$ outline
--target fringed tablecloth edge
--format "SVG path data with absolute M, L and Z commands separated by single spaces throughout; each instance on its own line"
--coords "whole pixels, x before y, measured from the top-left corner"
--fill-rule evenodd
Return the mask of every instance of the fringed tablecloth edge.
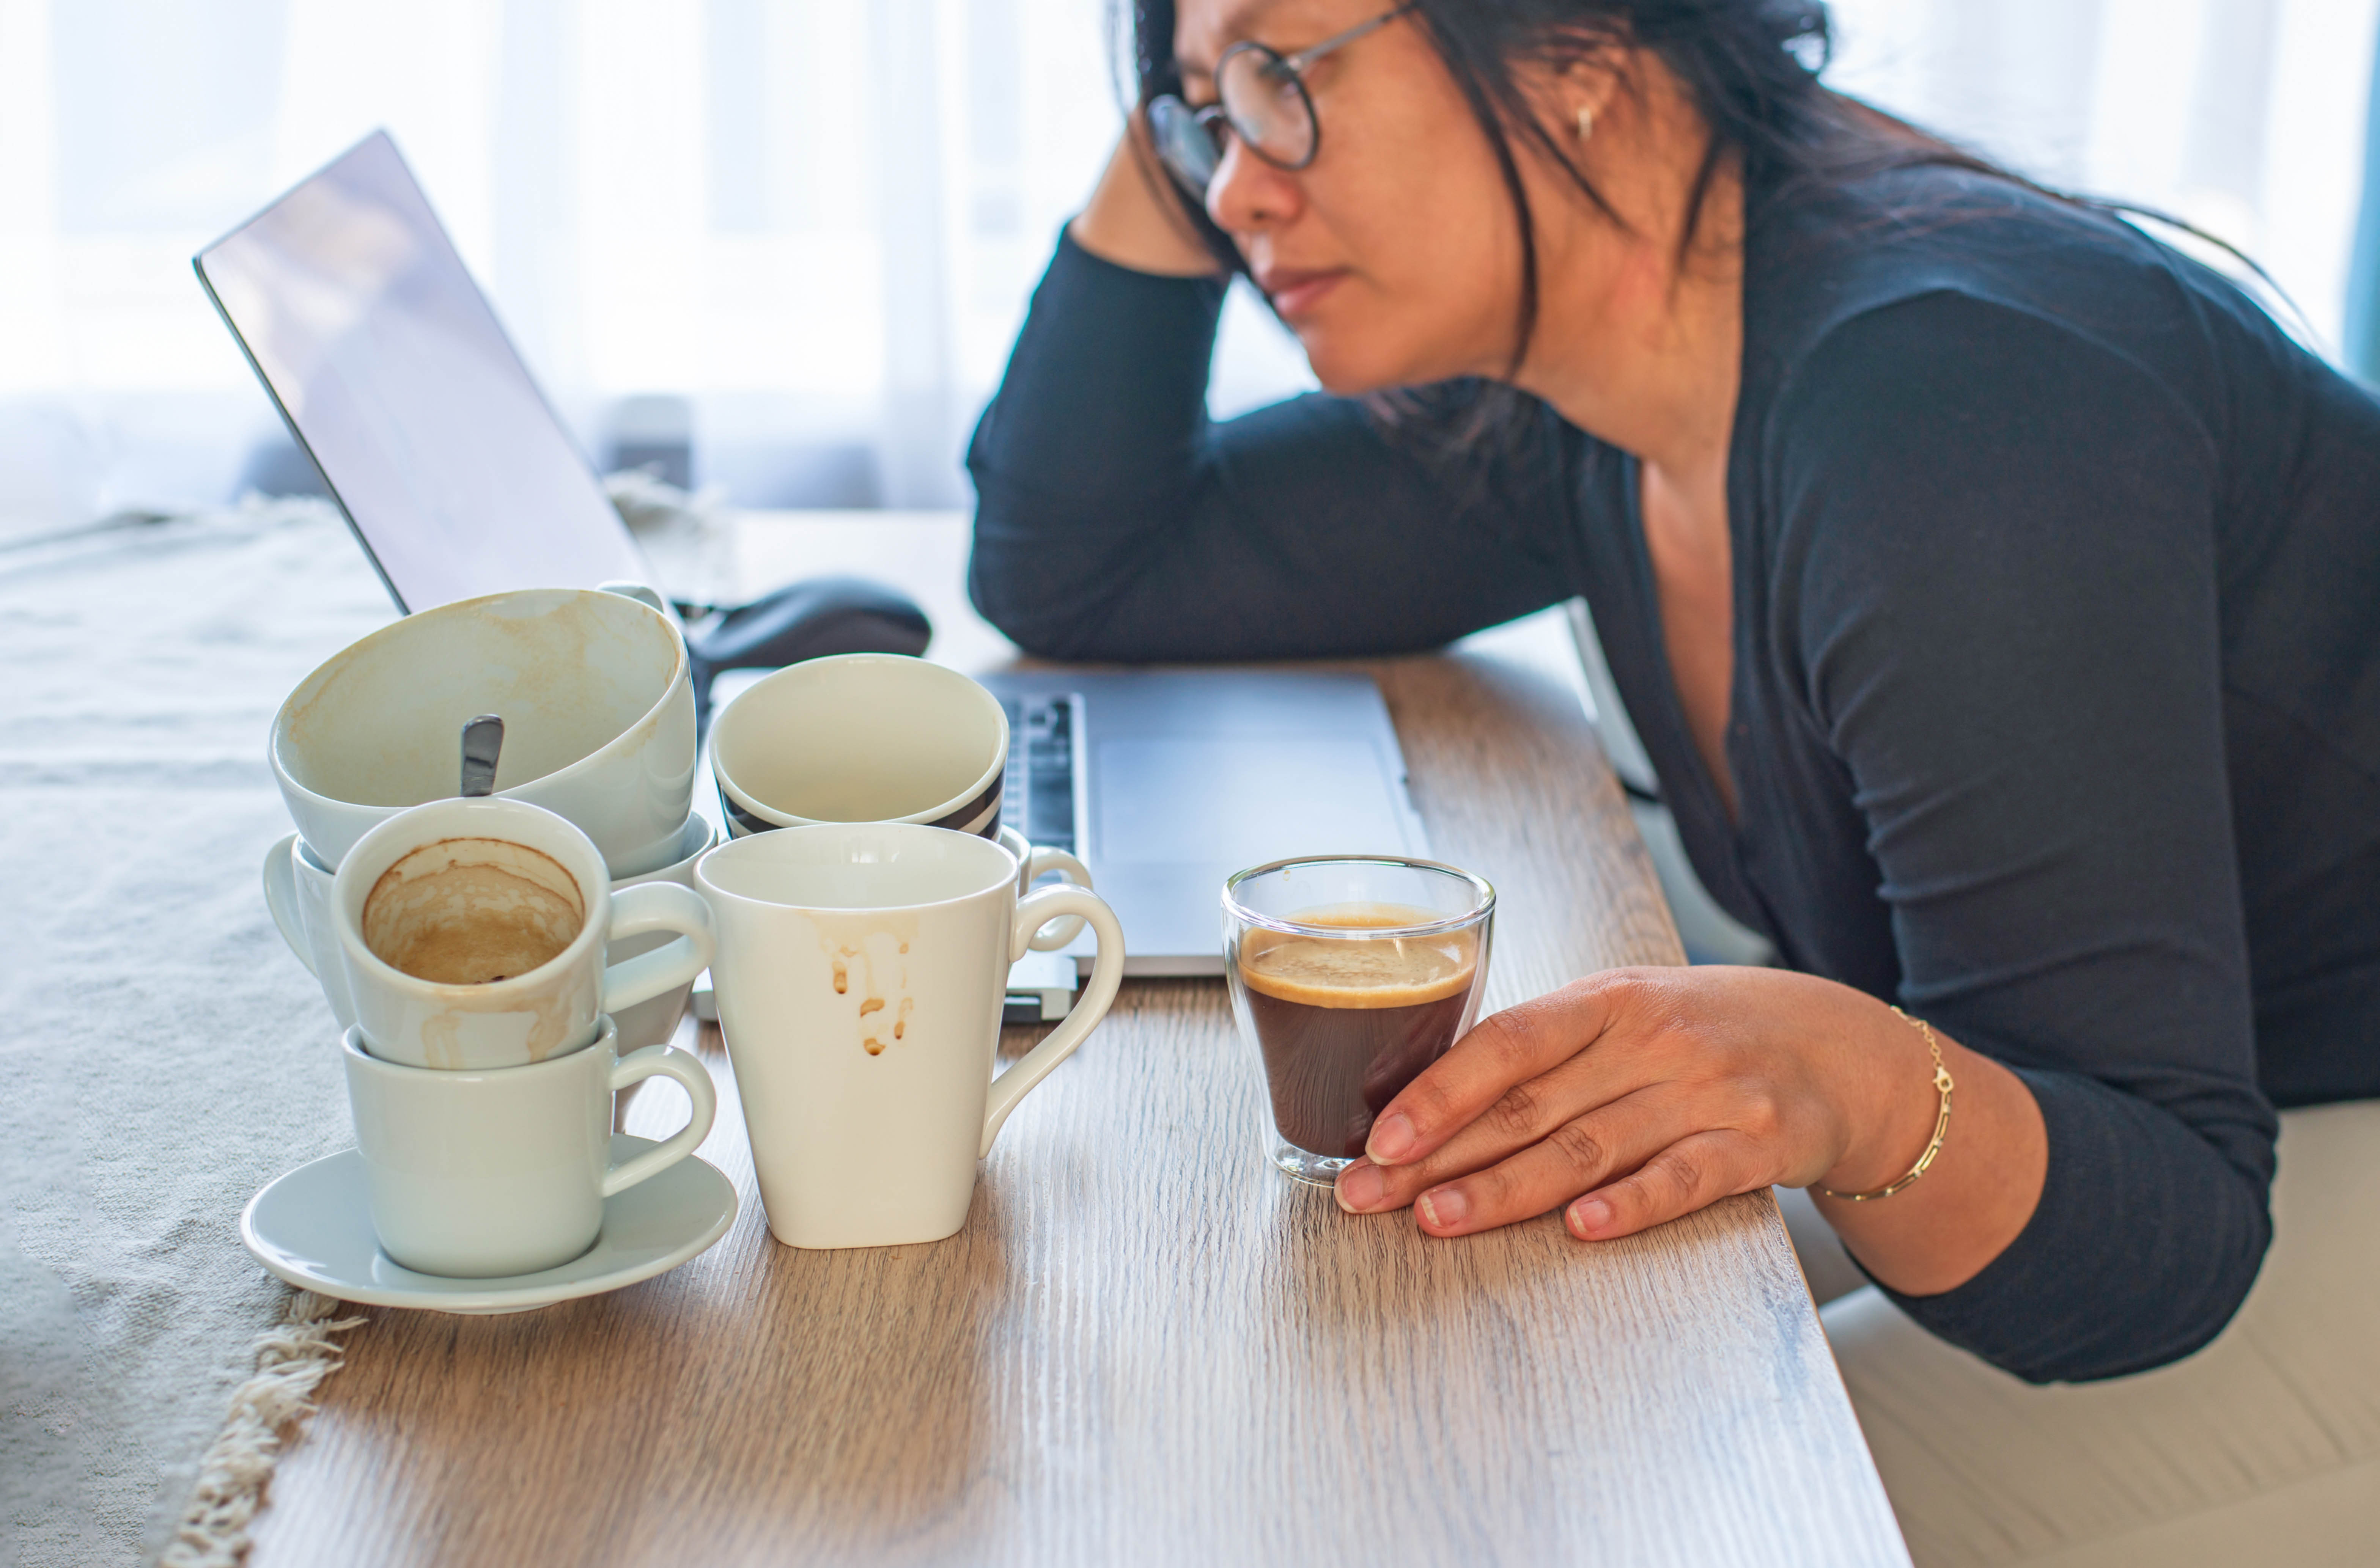
M 346 1304 L 310 1291 L 292 1291 L 280 1321 L 255 1341 L 255 1372 L 235 1391 L 222 1429 L 200 1462 L 198 1478 L 173 1535 L 156 1560 L 161 1568 L 236 1568 L 249 1550 L 249 1526 L 261 1510 L 284 1446 L 284 1432 L 313 1412 L 313 1394 L 324 1378 L 342 1365 L 342 1346 L 331 1336 L 365 1321 L 363 1317 L 333 1318 Z

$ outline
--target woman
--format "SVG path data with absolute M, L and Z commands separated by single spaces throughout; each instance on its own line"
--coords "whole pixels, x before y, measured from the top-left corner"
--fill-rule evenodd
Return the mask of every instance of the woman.
M 1920 1560 L 1997 1561 L 2164 1526 L 2161 1497 L 2269 1499 L 2321 1453 L 2087 1485 L 2070 1393 L 2134 1400 L 2112 1429 L 2157 1419 L 2167 1379 L 2034 1394 L 1906 1328 L 1907 1321 L 2029 1381 L 2104 1380 L 2176 1362 L 2219 1335 L 2251 1293 L 2272 1236 L 2276 1109 L 2380 1095 L 2380 405 L 2295 347 L 2232 286 L 2103 213 L 2035 190 L 1819 86 L 1827 18 L 1815 0 L 1185 0 L 1139 9 L 1143 113 L 1056 256 L 969 457 L 980 498 L 972 591 L 986 614 L 1029 650 L 1075 659 L 1259 658 L 1416 650 L 1582 593 L 1702 882 L 1791 967 L 1607 972 L 1488 1019 L 1395 1099 L 1337 1190 L 1352 1212 L 1412 1208 L 1424 1232 L 1453 1237 L 1555 1210 L 1584 1243 L 1610 1239 L 1766 1184 L 1803 1187 L 1903 1318 L 1864 1291 L 1828 1321 Z M 2345 1209 L 2316 1248 L 2362 1293 L 2353 1334 L 2269 1280 L 2282 1338 L 2330 1357 L 2317 1381 L 2361 1414 L 2299 1411 L 2348 1464 L 2380 1455 L 2374 1221 Z M 1206 371 L 1226 269 L 1245 270 L 1299 338 L 1327 394 L 1209 424 Z M 2380 1201 L 2380 1116 L 2368 1104 L 2303 1115 L 2326 1180 L 2285 1211 L 2312 1228 L 2344 1188 Z M 2289 1509 L 2299 1528 L 2374 1528 L 2366 1503 Z

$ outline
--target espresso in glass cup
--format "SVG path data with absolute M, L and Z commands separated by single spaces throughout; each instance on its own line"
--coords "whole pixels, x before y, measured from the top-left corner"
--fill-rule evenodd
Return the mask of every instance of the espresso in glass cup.
M 1488 967 L 1495 891 L 1483 878 L 1442 863 L 1400 856 L 1316 856 L 1280 861 L 1238 873 L 1226 882 L 1222 895 L 1227 980 L 1240 1029 L 1257 1052 L 1266 1075 L 1269 1113 L 1265 1134 L 1269 1157 L 1280 1169 L 1302 1181 L 1327 1186 L 1363 1152 L 1375 1116 L 1475 1022 Z

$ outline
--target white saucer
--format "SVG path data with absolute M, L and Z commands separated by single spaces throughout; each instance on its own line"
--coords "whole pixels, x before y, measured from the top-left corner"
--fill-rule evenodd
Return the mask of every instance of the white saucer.
M 370 1220 L 365 1170 L 359 1152 L 351 1149 L 295 1169 L 259 1190 L 241 1216 L 241 1240 L 268 1271 L 292 1285 L 350 1302 L 468 1314 L 512 1313 L 611 1291 L 666 1272 L 701 1254 L 726 1233 L 739 1210 L 734 1184 L 707 1162 L 691 1156 L 605 1201 L 602 1228 L 592 1248 L 568 1263 L 535 1273 L 484 1279 L 448 1278 L 408 1271 L 381 1253 Z M 611 1160 L 615 1164 L 655 1144 L 653 1140 L 615 1132 Z

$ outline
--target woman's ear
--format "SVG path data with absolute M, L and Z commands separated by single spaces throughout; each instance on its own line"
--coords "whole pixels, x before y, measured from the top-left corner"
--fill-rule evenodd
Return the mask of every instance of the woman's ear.
M 1579 176 L 1584 151 L 1600 136 L 1608 139 L 1631 53 L 1609 42 L 1581 42 L 1561 50 L 1557 59 L 1542 59 L 1515 72 L 1524 97 L 1534 109 L 1543 139 L 1540 149 L 1556 154 Z
M 1557 127 L 1568 134 L 1573 155 L 1592 139 L 1618 92 L 1622 66 L 1618 51 L 1604 45 L 1568 60 L 1555 72 L 1554 92 L 1560 110 L 1555 117 Z

